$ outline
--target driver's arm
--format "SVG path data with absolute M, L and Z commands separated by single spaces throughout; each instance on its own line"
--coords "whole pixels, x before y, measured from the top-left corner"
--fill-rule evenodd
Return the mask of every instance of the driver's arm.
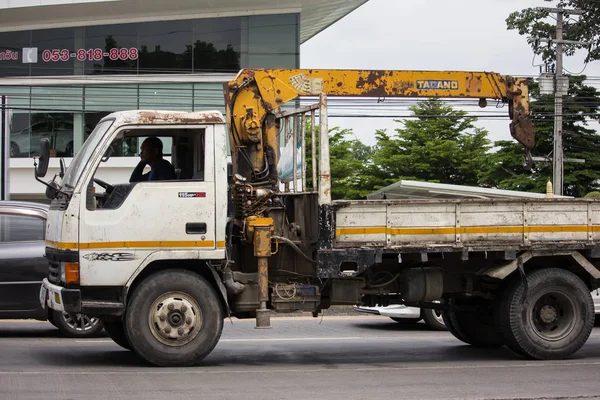
M 140 161 L 136 167 L 134 169 L 131 175 L 129 182 L 131 183 L 136 182 L 147 181 L 148 179 L 149 173 L 143 174 L 143 171 L 146 165 L 145 161 Z

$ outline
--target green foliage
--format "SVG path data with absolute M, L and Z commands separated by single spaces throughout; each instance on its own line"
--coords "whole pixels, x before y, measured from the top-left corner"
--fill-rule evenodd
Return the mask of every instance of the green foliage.
M 584 198 L 596 199 L 600 198 L 600 191 L 594 191 L 585 195 Z
M 577 9 L 583 11 L 583 16 L 571 16 L 565 11 L 564 20 L 563 39 L 584 42 L 592 42 L 595 46 L 583 45 L 564 45 L 565 54 L 571 55 L 578 49 L 587 49 L 586 62 L 600 59 L 600 12 L 600 3 L 596 0 L 545 0 L 551 3 L 548 7 L 563 7 L 569 9 Z M 555 21 L 549 17 L 549 11 L 539 10 L 535 8 L 528 8 L 523 10 L 511 13 L 506 20 L 508 30 L 517 30 L 520 35 L 528 35 L 528 41 L 535 53 L 542 56 L 545 62 L 550 63 L 556 59 L 555 46 L 549 46 L 541 41 L 537 46 L 533 38 L 555 38 Z
M 493 186 L 504 189 L 530 191 L 545 193 L 546 183 L 552 179 L 552 165 L 551 160 L 553 148 L 554 126 L 554 98 L 550 96 L 540 96 L 537 84 L 530 82 L 530 93 L 534 99 L 531 103 L 531 116 L 535 125 L 536 143 L 534 153 L 539 156 L 548 156 L 548 162 L 534 164 L 532 171 L 526 171 L 521 164 L 523 153 L 522 147 L 514 141 L 496 141 L 495 146 L 499 148 L 497 152 L 490 154 L 482 164 L 479 183 L 485 186 Z M 568 96 L 564 96 L 563 123 L 563 140 L 564 158 L 584 158 L 586 163 L 564 163 L 564 183 L 563 194 L 578 197 L 600 188 L 597 182 L 600 178 L 600 159 L 596 156 L 600 151 L 600 137 L 595 130 L 587 128 L 589 118 L 598 119 L 598 111 L 600 107 L 600 93 L 594 88 L 583 84 L 586 76 L 569 76 L 570 85 Z
M 391 136 L 381 129 L 375 132 L 377 143 L 373 151 L 372 162 L 368 164 L 362 181 L 365 186 L 369 188 L 369 192 L 375 191 L 402 179 L 469 185 L 477 184 L 477 171 L 489 147 L 486 131 L 474 126 L 475 118 L 466 116 L 466 112 L 454 110 L 451 106 L 445 106 L 440 99 L 429 99 L 417 103 L 417 105 L 410 108 L 416 119 L 404 121 L 404 127 L 396 129 L 395 135 Z
M 357 199 L 364 198 L 370 191 L 362 185 L 362 177 L 366 163 L 368 163 L 372 152 L 372 148 L 364 144 L 356 137 L 350 129 L 342 129 L 336 127 L 329 130 L 329 136 L 332 196 L 333 199 Z M 312 152 L 311 135 L 307 133 L 306 142 L 307 187 L 312 188 Z M 317 150 L 319 143 L 319 128 L 316 126 L 316 136 Z M 306 132 L 311 132 L 309 122 L 307 122 Z M 316 164 L 318 169 L 318 149 L 317 151 Z

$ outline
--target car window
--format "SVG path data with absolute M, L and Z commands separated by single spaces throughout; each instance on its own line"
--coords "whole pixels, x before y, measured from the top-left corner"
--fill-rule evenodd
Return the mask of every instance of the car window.
M 40 218 L 28 216 L 4 215 L 0 215 L 0 242 L 33 241 L 44 240 L 45 224 L 45 220 Z

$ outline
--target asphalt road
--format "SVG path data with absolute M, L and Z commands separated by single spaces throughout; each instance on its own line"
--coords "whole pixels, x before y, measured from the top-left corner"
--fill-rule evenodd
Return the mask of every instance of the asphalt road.
M 422 323 L 405 328 L 385 317 L 365 316 L 350 318 L 325 316 L 324 320 L 300 318 L 272 319 L 272 330 L 255 330 L 253 321 L 227 322 L 219 345 L 201 366 L 179 369 L 157 368 L 146 365 L 132 353 L 122 349 L 105 337 L 81 340 L 61 338 L 55 328 L 45 322 L 0 321 L 0 400 L 103 399 L 180 400 L 203 399 L 326 399 L 331 400 L 376 399 L 585 399 L 600 398 L 600 328 L 595 328 L 587 344 L 571 360 L 546 362 L 524 360 L 507 349 L 483 351 L 464 345 L 446 332 L 430 332 Z

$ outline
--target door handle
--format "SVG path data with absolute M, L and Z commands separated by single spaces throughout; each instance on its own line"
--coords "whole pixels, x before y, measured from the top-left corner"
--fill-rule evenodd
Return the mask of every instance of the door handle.
M 186 223 L 186 234 L 206 234 L 207 230 L 207 226 L 206 223 L 200 222 L 196 222 L 192 223 Z

